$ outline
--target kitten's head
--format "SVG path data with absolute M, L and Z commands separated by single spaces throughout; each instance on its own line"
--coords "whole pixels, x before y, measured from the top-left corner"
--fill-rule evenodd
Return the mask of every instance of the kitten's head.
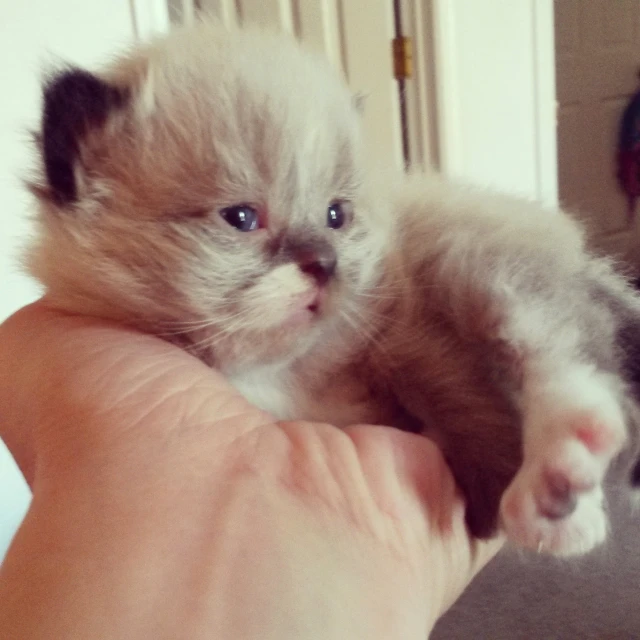
M 34 189 L 40 199 L 40 236 L 29 257 L 29 270 L 46 285 L 54 302 L 68 309 L 132 322 L 149 331 L 184 334 L 222 367 L 285 360 L 309 347 L 328 331 L 339 331 L 340 321 L 356 322 L 358 298 L 376 281 L 385 234 L 384 215 L 368 201 L 363 184 L 357 113 L 351 94 L 328 62 L 301 49 L 290 39 L 253 30 L 230 31 L 209 22 L 179 30 L 133 52 L 99 76 L 76 69 L 62 71 L 45 85 L 41 143 L 44 179 Z

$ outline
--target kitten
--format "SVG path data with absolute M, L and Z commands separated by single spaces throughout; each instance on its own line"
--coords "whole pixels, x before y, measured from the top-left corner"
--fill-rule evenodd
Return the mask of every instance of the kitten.
M 515 544 L 560 555 L 587 552 L 605 539 L 607 523 L 602 498 L 602 477 L 627 440 L 627 423 L 636 410 L 625 377 L 624 329 L 639 325 L 640 301 L 606 261 L 588 255 L 579 226 L 565 215 L 519 200 L 448 184 L 437 177 L 392 178 L 390 185 L 373 184 L 364 168 L 356 107 L 346 86 L 326 62 L 285 37 L 248 29 L 231 31 L 205 21 L 134 49 L 98 75 L 74 68 L 63 70 L 46 83 L 41 134 L 42 177 L 32 188 L 39 200 L 38 235 L 27 257 L 28 270 L 46 286 L 51 302 L 66 310 L 118 320 L 170 339 L 220 371 L 251 401 L 282 419 L 296 418 L 325 421 L 340 426 L 366 421 L 427 432 L 440 443 L 467 501 L 467 521 L 473 535 L 487 537 L 500 525 Z

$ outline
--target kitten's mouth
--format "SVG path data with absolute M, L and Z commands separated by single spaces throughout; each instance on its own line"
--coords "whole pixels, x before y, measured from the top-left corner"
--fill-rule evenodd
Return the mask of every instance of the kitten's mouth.
M 306 308 L 309 312 L 315 316 L 319 315 L 323 310 L 326 305 L 327 293 L 324 288 L 319 288 L 313 292 L 313 295 Z
M 286 321 L 286 325 L 304 325 L 312 322 L 321 315 L 324 305 L 326 297 L 326 293 L 321 289 L 317 289 L 309 292 L 297 301 L 298 303 Z

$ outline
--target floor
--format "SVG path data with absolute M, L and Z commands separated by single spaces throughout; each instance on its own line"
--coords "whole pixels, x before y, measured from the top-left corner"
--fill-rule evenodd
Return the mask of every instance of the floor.
M 629 494 L 617 484 L 608 487 L 608 501 L 612 527 L 611 538 L 604 547 L 579 560 L 564 561 L 506 551 L 484 570 L 453 609 L 442 620 L 430 640 L 640 640 L 640 509 L 634 513 L 630 505 Z

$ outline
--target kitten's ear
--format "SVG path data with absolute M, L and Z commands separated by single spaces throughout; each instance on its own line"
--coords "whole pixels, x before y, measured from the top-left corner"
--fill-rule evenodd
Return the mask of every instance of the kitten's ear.
M 58 73 L 46 81 L 43 90 L 43 104 L 42 127 L 40 139 L 45 173 L 50 197 L 59 205 L 71 204 L 78 199 L 78 189 L 75 173 L 82 142 L 89 131 L 103 126 L 112 111 L 122 108 L 128 99 L 128 93 L 125 89 L 109 85 L 105 81 L 86 71 L 76 68 L 70 68 Z

